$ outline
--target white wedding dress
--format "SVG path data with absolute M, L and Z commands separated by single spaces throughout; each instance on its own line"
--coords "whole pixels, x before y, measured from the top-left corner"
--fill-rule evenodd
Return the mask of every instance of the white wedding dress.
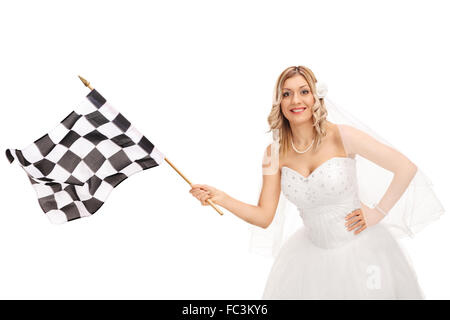
M 268 278 L 263 295 L 263 299 L 425 299 L 424 295 L 420 287 L 410 260 L 405 251 L 382 222 L 368 228 L 356 235 L 345 226 L 345 216 L 361 206 L 358 191 L 358 186 L 355 163 L 355 159 L 348 157 L 334 157 L 321 164 L 307 177 L 288 167 L 281 167 L 281 189 L 286 198 L 297 207 L 304 224 L 286 242 L 276 257 Z

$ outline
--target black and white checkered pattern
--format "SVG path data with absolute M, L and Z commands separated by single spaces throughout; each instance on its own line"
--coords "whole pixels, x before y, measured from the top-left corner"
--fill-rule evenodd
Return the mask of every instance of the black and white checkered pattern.
M 113 189 L 132 174 L 160 165 L 165 156 L 121 114 L 116 110 L 94 89 L 86 97 L 78 107 L 71 113 L 53 130 L 34 142 L 24 149 L 6 149 L 6 155 L 10 163 L 16 159 L 27 174 L 37 194 L 40 206 L 52 223 L 60 223 L 92 215 L 101 207 Z

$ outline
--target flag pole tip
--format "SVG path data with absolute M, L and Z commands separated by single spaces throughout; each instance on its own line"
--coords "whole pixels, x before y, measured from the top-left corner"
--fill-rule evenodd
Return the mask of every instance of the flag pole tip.
M 79 78 L 86 87 L 89 87 L 90 83 L 85 79 L 79 75 L 78 76 Z

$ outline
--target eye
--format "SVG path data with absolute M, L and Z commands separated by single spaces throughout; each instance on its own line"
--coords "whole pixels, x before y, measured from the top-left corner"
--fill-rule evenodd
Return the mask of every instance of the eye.
M 283 97 L 288 97 L 286 96 L 290 93 L 289 92 L 285 92 L 281 95 L 283 95 Z
M 302 91 L 302 93 L 306 92 L 306 94 L 309 93 L 309 90 L 306 89 Z

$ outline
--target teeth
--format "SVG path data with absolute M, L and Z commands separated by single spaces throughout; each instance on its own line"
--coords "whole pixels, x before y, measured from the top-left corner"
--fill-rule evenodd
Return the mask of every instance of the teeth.
M 301 108 L 303 109 L 296 109 L 290 110 L 293 112 L 297 113 L 301 112 L 305 110 L 305 108 Z

